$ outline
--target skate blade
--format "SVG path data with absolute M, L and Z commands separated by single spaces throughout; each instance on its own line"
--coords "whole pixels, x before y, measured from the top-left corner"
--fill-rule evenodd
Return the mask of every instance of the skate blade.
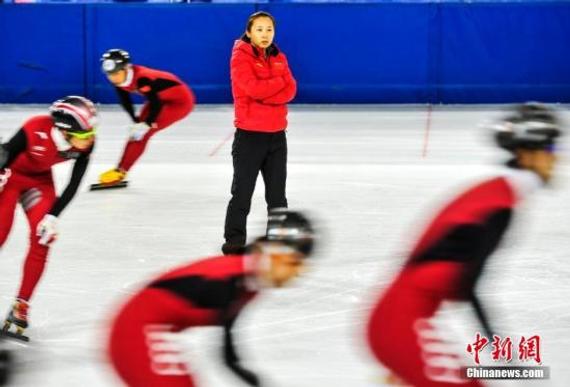
M 128 185 L 128 181 L 120 181 L 122 182 L 115 183 L 103 184 L 101 183 L 91 184 L 90 189 L 90 191 L 101 190 L 113 189 L 118 188 L 126 188 Z
M 4 338 L 17 340 L 22 342 L 26 342 L 26 343 L 30 341 L 29 337 L 24 335 L 23 333 L 15 333 L 5 329 L 4 329 L 0 331 L 0 337 L 4 337 Z

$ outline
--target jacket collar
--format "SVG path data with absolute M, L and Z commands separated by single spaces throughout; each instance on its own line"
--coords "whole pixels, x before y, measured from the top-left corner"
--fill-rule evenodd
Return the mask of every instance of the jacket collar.
M 263 57 L 263 51 L 259 49 L 254 46 L 243 37 L 241 39 L 236 41 L 234 47 L 235 50 L 240 50 L 245 52 L 255 57 Z M 265 53 L 267 57 L 272 56 L 276 56 L 281 52 L 275 43 L 273 43 L 267 48 Z

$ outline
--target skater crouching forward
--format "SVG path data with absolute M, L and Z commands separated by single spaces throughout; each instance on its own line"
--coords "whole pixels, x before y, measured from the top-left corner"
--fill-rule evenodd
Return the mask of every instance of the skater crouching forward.
M 235 42 L 231 59 L 231 79 L 235 113 L 234 123 L 236 130 L 232 147 L 233 167 L 234 171 L 231 192 L 232 196 L 227 208 L 224 237 L 225 241 L 222 247 L 223 254 L 230 254 L 242 251 L 246 243 L 246 225 L 257 177 L 261 170 L 265 185 L 265 197 L 268 210 L 287 207 L 286 188 L 287 141 L 285 131 L 287 127 L 287 103 L 293 99 L 296 93 L 296 84 L 285 56 L 273 42 L 275 34 L 275 19 L 267 12 L 255 12 L 248 20 L 246 30 L 241 39 Z
M 376 303 L 368 323 L 368 344 L 376 359 L 407 385 L 419 387 L 479 387 L 483 384 L 479 380 L 462 378 L 460 368 L 463 364 L 460 357 L 444 336 L 450 332 L 441 332 L 431 320 L 445 301 L 468 302 L 478 317 L 482 331 L 492 341 L 494 331 L 476 293 L 476 287 L 489 258 L 498 247 L 510 225 L 514 214 L 524 198 L 550 181 L 556 163 L 555 146 L 563 130 L 560 120 L 555 111 L 545 105 L 530 103 L 516 107 L 492 127 L 497 145 L 511 154 L 506 172 L 482 181 L 461 193 L 446 205 L 431 221 L 411 252 L 408 261 L 397 277 Z
M 58 217 L 74 196 L 85 173 L 94 144 L 97 119 L 95 105 L 85 97 L 69 96 L 53 103 L 50 108 L 50 115 L 41 115 L 30 118 L 15 135 L 6 143 L 0 145 L 0 248 L 5 242 L 12 227 L 16 205 L 20 202 L 30 225 L 29 249 L 25 261 L 22 280 L 17 299 L 6 320 L 4 330 L 9 329 L 11 324 L 15 325 L 20 336 L 28 324 L 28 303 L 43 273 L 49 250 L 49 245 L 56 239 Z M 51 166 L 71 159 L 75 160 L 70 181 L 60 197 L 56 196 Z
M 224 340 L 223 355 L 225 364 L 244 382 L 251 386 L 261 386 L 260 381 L 255 374 L 241 365 L 233 340 L 232 328 L 241 311 L 256 295 L 270 287 L 282 287 L 300 274 L 305 265 L 305 261 L 312 253 L 314 240 L 312 224 L 302 213 L 285 210 L 270 211 L 266 236 L 259 238 L 249 247 L 247 255 L 232 255 L 203 259 L 172 270 L 156 278 L 136 294 L 123 306 L 112 324 L 109 346 L 109 352 L 112 364 L 124 382 L 131 387 L 195 387 L 195 382 L 177 346 L 177 332 L 208 326 L 219 326 L 224 328 Z
M 193 109 L 195 102 L 194 94 L 189 87 L 182 80 L 172 73 L 132 64 L 129 53 L 121 49 L 111 49 L 104 53 L 101 59 L 101 66 L 109 81 L 114 85 L 122 106 L 134 123 L 129 127 L 129 137 L 120 160 L 117 166 L 99 175 L 99 184 L 110 187 L 120 184 L 125 181 L 128 172 L 144 152 L 150 139 L 158 132 L 185 118 Z M 130 93 L 142 95 L 146 101 L 140 113 L 136 114 L 131 98 Z

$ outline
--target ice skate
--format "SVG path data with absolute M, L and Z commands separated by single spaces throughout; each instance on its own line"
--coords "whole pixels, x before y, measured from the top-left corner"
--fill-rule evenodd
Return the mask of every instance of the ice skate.
M 128 173 L 118 168 L 114 168 L 102 173 L 99 177 L 99 183 L 91 185 L 90 190 L 95 190 L 115 188 L 126 188 L 129 182 L 125 180 Z
M 29 341 L 28 337 L 24 335 L 24 331 L 28 326 L 28 314 L 29 306 L 28 302 L 22 299 L 17 299 L 11 309 L 5 321 L 4 326 L 2 330 L 2 335 L 6 337 L 24 341 Z M 14 330 L 11 329 L 13 324 Z

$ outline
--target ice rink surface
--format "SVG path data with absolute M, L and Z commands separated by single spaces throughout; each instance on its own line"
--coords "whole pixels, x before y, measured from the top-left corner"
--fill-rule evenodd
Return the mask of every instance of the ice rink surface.
M 362 339 L 369 307 L 404 262 L 405 255 L 430 215 L 456 191 L 480 178 L 501 171 L 497 166 L 506 157 L 477 125 L 498 113 L 498 107 L 356 106 L 300 106 L 291 108 L 288 136 L 289 154 L 288 200 L 291 208 L 309 209 L 318 219 L 323 235 L 319 255 L 310 271 L 291 288 L 273 290 L 246 309 L 236 328 L 237 343 L 249 366 L 264 375 L 268 387 L 379 387 L 385 371 L 373 362 Z M 230 156 L 233 112 L 231 106 L 200 106 L 188 119 L 154 136 L 146 153 L 129 176 L 129 189 L 88 193 L 87 185 L 96 181 L 98 174 L 115 165 L 126 139 L 127 114 L 115 107 L 101 107 L 96 150 L 80 192 L 60 217 L 60 237 L 51 250 L 48 267 L 32 301 L 29 348 L 17 348 L 18 371 L 13 386 L 63 387 L 121 386 L 105 359 L 106 331 L 109 319 L 119 304 L 155 274 L 180 264 L 219 253 L 232 173 Z M 561 164 L 552 187 L 536 193 L 522 208 L 502 249 L 491 258 L 477 290 L 497 330 L 517 343 L 520 336 L 540 335 L 543 365 L 550 367 L 551 379 L 545 382 L 500 382 L 492 385 L 567 386 L 570 379 L 570 196 L 567 145 L 561 151 Z M 216 387 L 241 386 L 223 367 L 219 357 L 220 329 L 209 328 L 182 333 L 181 338 L 186 356 L 200 386 Z M 0 253 L 0 313 L 8 310 L 18 285 L 28 237 L 27 223 L 19 208 L 10 238 Z M 441 313 L 450 338 L 455 330 L 467 360 L 466 345 L 474 340 L 477 327 L 467 306 L 452 304 Z M 0 134 L 6 140 L 31 115 L 45 112 L 48 107 L 0 106 Z M 249 236 L 263 232 L 266 211 L 260 177 L 249 219 Z M 59 189 L 66 185 L 71 164 L 55 168 Z

